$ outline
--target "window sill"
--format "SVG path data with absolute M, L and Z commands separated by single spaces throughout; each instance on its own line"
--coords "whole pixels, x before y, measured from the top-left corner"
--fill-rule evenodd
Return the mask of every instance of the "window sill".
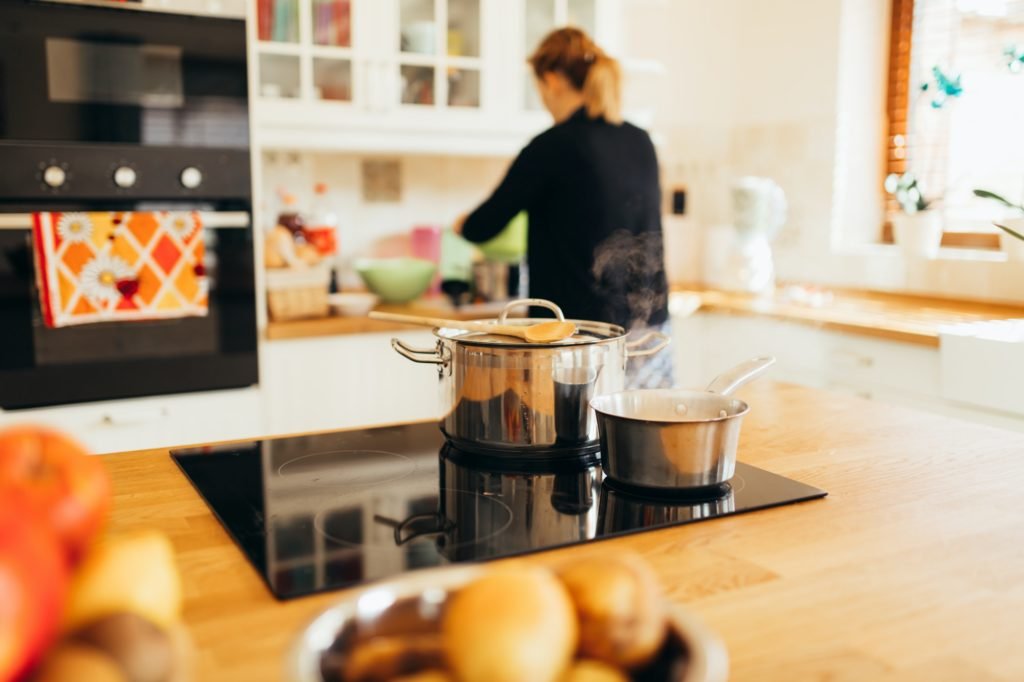
M 1001 234 L 996 231 L 959 231 L 948 228 L 944 230 L 941 243 L 942 247 L 958 249 L 1000 251 L 1001 247 Z M 891 218 L 886 220 L 881 233 L 881 244 L 894 245 L 894 238 Z
M 932 259 L 915 259 L 919 260 L 946 261 L 967 261 L 996 263 L 1008 261 L 1007 254 L 1001 250 L 982 248 L 940 247 L 937 256 Z M 877 243 L 878 244 L 867 244 L 847 245 L 836 250 L 839 255 L 858 256 L 873 256 L 905 259 L 901 247 L 897 245 Z

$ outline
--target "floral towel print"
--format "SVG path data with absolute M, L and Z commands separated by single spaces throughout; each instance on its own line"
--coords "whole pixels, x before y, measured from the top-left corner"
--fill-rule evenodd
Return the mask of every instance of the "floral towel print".
M 42 313 L 48 327 L 58 327 L 108 321 L 126 321 L 206 315 L 208 308 L 202 227 L 198 214 L 190 212 L 98 212 L 38 213 L 34 215 L 34 244 Z

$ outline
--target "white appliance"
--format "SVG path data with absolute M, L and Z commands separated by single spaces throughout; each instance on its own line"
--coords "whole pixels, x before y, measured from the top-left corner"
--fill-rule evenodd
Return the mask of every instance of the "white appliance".
M 788 207 L 784 192 L 772 179 L 760 177 L 746 176 L 738 179 L 731 188 L 731 198 L 733 214 L 733 234 L 727 245 L 719 245 L 725 249 L 718 266 L 714 268 L 713 285 L 721 289 L 756 294 L 771 292 L 775 284 L 774 263 L 771 248 L 771 242 L 785 223 Z

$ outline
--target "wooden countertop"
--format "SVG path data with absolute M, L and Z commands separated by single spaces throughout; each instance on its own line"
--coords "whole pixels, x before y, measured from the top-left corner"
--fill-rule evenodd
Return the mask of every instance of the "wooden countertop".
M 937 347 L 939 343 L 939 328 L 947 324 L 1024 317 L 1024 306 L 1016 306 L 851 290 L 829 290 L 832 300 L 814 305 L 787 296 L 784 288 L 769 298 L 720 291 L 697 286 L 684 286 L 674 289 L 675 295 L 694 294 L 701 296 L 701 311 L 765 316 L 777 319 L 801 322 L 836 330 Z
M 331 317 L 278 322 L 269 322 L 264 334 L 268 340 L 292 339 L 360 333 L 385 332 L 411 329 L 409 325 L 372 319 L 368 317 L 352 317 L 331 316 Z M 375 309 L 380 311 L 411 315 L 441 317 L 449 319 L 471 320 L 497 317 L 505 306 L 506 302 L 468 305 L 460 308 L 454 308 L 444 296 L 429 296 L 404 304 L 380 304 Z M 511 316 L 521 316 L 524 311 L 514 311 Z
M 939 346 L 939 330 L 943 325 L 987 320 L 1024 318 L 1024 305 L 1017 306 L 852 290 L 829 290 L 831 301 L 817 305 L 795 300 L 782 289 L 772 297 L 759 297 L 717 290 L 695 285 L 681 285 L 673 288 L 674 299 L 695 294 L 701 298 L 700 310 L 708 312 L 763 316 L 819 326 L 824 328 L 935 347 Z M 409 329 L 409 326 L 360 317 L 331 317 L 318 319 L 268 323 L 265 338 L 273 340 Z M 488 304 L 455 309 L 442 297 L 429 297 L 406 304 L 381 305 L 379 310 L 406 314 L 447 317 L 457 319 L 479 319 L 497 316 L 504 304 Z
M 1024 680 L 1024 648 L 1020 645 L 1024 614 L 1024 506 L 1020 502 L 1024 478 L 1024 435 L 809 389 L 763 382 L 740 391 L 754 408 L 744 427 L 740 459 L 830 491 L 820 500 L 651 532 L 532 556 L 531 561 L 554 562 L 571 555 L 637 550 L 651 560 L 671 599 L 691 609 L 723 637 L 729 652 L 733 680 L 923 680 Z M 168 533 L 176 547 L 184 584 L 186 622 L 197 645 L 198 680 L 282 680 L 284 655 L 297 633 L 314 615 L 343 596 L 338 592 L 277 603 L 164 450 L 105 456 L 115 486 L 113 531 L 155 527 Z

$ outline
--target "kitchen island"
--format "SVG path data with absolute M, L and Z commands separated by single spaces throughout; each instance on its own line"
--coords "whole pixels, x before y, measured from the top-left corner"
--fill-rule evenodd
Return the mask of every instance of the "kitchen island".
M 739 459 L 829 491 L 825 499 L 629 536 L 531 556 L 530 561 L 550 563 L 590 553 L 637 551 L 651 561 L 671 598 L 697 614 L 726 641 L 734 680 L 1024 680 L 1024 528 L 1024 435 L 794 386 L 764 382 L 740 391 L 753 409 L 744 426 Z M 302 626 L 345 593 L 337 592 L 278 603 L 164 450 L 106 456 L 115 489 L 112 531 L 157 528 L 167 533 L 175 545 L 184 582 L 185 619 L 197 647 L 197 680 L 282 680 L 286 652 Z

